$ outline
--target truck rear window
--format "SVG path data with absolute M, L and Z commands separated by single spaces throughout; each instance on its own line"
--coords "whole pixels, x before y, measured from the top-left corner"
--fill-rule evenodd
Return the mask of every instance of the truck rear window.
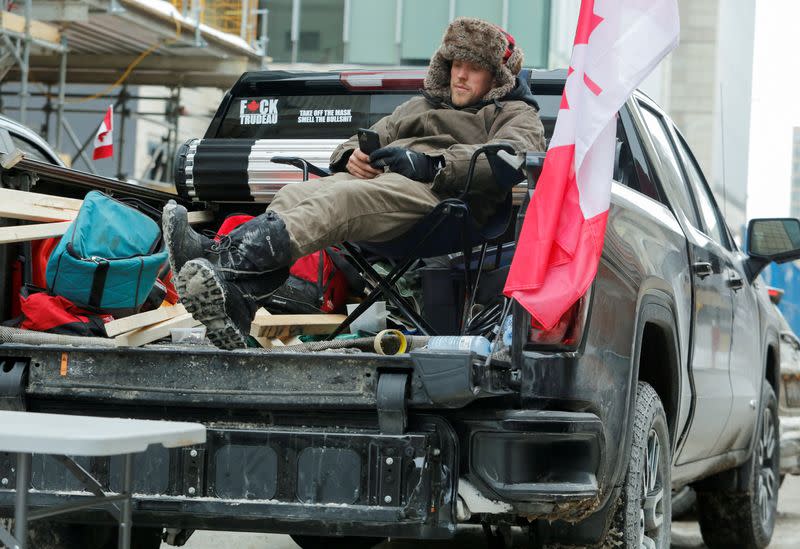
M 241 97 L 234 98 L 223 119 L 217 137 L 265 139 L 328 138 L 347 138 L 355 134 L 358 128 L 369 127 L 393 111 L 395 107 L 412 97 L 415 93 L 369 94 L 341 94 L 343 95 L 280 95 Z

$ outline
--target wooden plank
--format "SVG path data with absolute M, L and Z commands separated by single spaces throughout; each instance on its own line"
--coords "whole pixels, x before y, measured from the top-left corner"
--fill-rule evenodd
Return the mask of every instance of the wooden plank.
M 108 336 L 112 337 L 135 330 L 173 318 L 177 316 L 186 314 L 186 310 L 183 305 L 178 304 L 173 306 L 159 308 L 112 321 L 105 324 L 105 329 Z
M 60 44 L 60 32 L 58 27 L 35 20 L 31 20 L 30 25 L 30 32 L 32 37 L 41 40 L 50 42 L 56 44 Z M 25 17 L 6 11 L 0 11 L 0 25 L 3 29 L 22 34 L 25 32 Z
M 283 342 L 279 339 L 267 338 L 268 337 L 252 336 L 259 344 L 263 348 L 281 347 L 285 346 Z
M 0 227 L 0 244 L 5 244 L 43 239 L 62 236 L 72 222 L 66 221 L 65 222 L 49 223 L 16 226 Z
M 119 347 L 137 347 L 157 340 L 170 335 L 170 330 L 174 328 L 186 328 L 200 325 L 201 323 L 193 318 L 189 312 L 153 325 L 119 335 L 114 338 L 115 345 Z
M 255 324 L 251 324 L 251 330 L 250 334 L 263 348 L 280 347 L 284 346 L 284 344 L 280 339 L 276 338 L 263 337 L 258 334 L 262 328 Z M 262 308 L 256 313 L 262 316 L 267 316 L 272 315 L 266 309 Z
M 61 221 L 74 219 L 83 202 L 82 200 L 62 197 L 51 195 L 0 188 L 0 217 L 4 217 L 23 220 L 36 221 Z M 190 224 L 208 223 L 214 221 L 214 212 L 209 210 L 188 212 L 188 219 Z
M 206 223 L 210 222 L 214 220 L 214 212 L 207 210 L 202 211 L 192 211 L 188 212 L 188 220 L 190 224 L 195 224 Z
M 344 315 L 320 314 L 270 315 L 262 309 L 257 312 L 253 322 L 255 332 L 257 336 L 282 339 L 303 334 L 329 334 L 347 317 Z
M 5 217 L 33 221 L 64 221 L 74 219 L 82 203 L 82 200 L 61 197 L 37 193 L 21 191 L 10 189 L 0 189 L 0 217 Z

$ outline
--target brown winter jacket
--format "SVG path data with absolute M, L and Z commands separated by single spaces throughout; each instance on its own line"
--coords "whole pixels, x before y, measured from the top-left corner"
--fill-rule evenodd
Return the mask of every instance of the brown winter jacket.
M 454 107 L 449 100 L 449 93 L 426 93 L 422 96 L 413 98 L 398 106 L 392 114 L 378 121 L 372 128 L 379 134 L 381 147 L 391 146 L 404 147 L 433 156 L 443 156 L 446 166 L 438 172 L 432 183 L 432 190 L 442 198 L 458 196 L 465 186 L 470 156 L 481 145 L 500 142 L 508 143 L 517 151 L 541 151 L 545 149 L 544 130 L 538 115 L 538 107 L 526 83 L 517 77 L 515 87 L 499 99 L 487 100 L 471 106 L 460 108 Z M 495 183 L 485 157 L 481 156 L 470 189 L 468 199 L 473 216 L 479 223 L 483 223 L 506 196 Z M 334 151 L 330 162 L 332 171 L 344 171 L 349 156 L 358 145 L 357 136 L 353 136 Z

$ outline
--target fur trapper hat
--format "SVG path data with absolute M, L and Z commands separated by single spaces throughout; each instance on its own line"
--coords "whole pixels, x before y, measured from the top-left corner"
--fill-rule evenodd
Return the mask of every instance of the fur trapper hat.
M 456 59 L 476 64 L 493 72 L 494 76 L 494 86 L 482 99 L 488 101 L 501 98 L 510 92 L 515 86 L 515 76 L 521 71 L 524 56 L 522 50 L 515 43 L 513 37 L 498 26 L 478 18 L 461 17 L 454 20 L 446 29 L 441 45 L 431 59 L 425 82 L 425 88 L 429 95 L 443 99 L 450 99 L 450 72 L 452 61 Z

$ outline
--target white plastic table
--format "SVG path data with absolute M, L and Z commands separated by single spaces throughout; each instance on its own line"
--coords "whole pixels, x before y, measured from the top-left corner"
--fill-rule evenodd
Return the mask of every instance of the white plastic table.
M 119 522 L 118 549 L 128 549 L 130 545 L 132 521 L 131 494 L 133 479 L 133 455 L 145 451 L 151 443 L 170 448 L 206 443 L 206 429 L 201 423 L 174 422 L 7 411 L 0 411 L 0 451 L 16 453 L 17 457 L 14 536 L 0 526 L 0 542 L 13 549 L 27 549 L 27 521 L 104 504 L 112 504 L 112 512 Z M 81 501 L 28 513 L 28 492 L 31 475 L 31 457 L 32 453 L 54 455 L 94 496 Z M 97 480 L 68 456 L 101 456 L 124 455 L 122 491 L 115 495 L 107 495 Z M 114 504 L 120 502 L 119 508 Z

